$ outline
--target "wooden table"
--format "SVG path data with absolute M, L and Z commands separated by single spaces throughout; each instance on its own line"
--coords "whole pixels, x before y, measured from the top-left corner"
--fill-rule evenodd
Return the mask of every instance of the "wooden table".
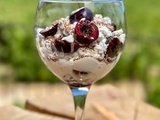
M 111 85 L 104 85 L 100 86 L 94 86 L 92 87 L 87 99 L 86 103 L 85 116 L 85 120 L 160 120 L 160 110 L 142 101 L 136 99 L 123 93 L 117 88 Z M 0 107 L 0 120 L 73 120 L 74 116 L 74 110 L 73 101 L 69 88 L 63 85 L 55 85 L 51 92 L 51 90 L 50 89 L 46 90 L 46 94 L 42 94 L 42 91 L 35 91 L 38 93 L 33 96 L 27 99 L 26 104 L 26 109 L 22 109 L 11 105 Z

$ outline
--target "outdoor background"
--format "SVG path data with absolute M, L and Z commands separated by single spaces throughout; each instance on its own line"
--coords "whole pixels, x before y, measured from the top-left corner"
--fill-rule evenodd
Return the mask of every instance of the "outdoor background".
M 143 1 L 137 0 L 125 0 L 124 3 L 125 3 L 127 20 L 128 30 L 128 36 L 125 48 L 122 56 L 119 62 L 110 74 L 97 83 L 101 84 L 109 82 L 130 81 L 137 81 L 141 82 L 144 86 L 146 95 L 146 101 L 151 104 L 155 106 L 160 108 L 160 12 L 159 8 L 160 2 L 159 0 L 147 0 Z M 0 83 L 3 84 L 21 82 L 28 83 L 43 82 L 47 82 L 51 83 L 60 82 L 56 77 L 52 75 L 50 71 L 45 67 L 37 53 L 34 42 L 34 34 L 33 30 L 35 14 L 38 0 L 28 0 L 24 1 L 20 0 L 0 0 Z

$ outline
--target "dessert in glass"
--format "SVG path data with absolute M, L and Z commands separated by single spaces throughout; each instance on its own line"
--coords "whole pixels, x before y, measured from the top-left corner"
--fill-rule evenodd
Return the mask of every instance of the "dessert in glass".
M 124 5 L 122 0 L 39 0 L 39 4 L 37 10 L 37 14 L 36 18 L 35 29 L 36 45 L 40 56 L 42 60 L 49 70 L 61 80 L 69 86 L 71 90 L 74 101 L 75 109 L 75 120 L 83 120 L 83 114 L 85 103 L 86 97 L 92 84 L 102 78 L 110 72 L 116 64 L 121 56 L 126 38 L 126 34 L 125 13 Z

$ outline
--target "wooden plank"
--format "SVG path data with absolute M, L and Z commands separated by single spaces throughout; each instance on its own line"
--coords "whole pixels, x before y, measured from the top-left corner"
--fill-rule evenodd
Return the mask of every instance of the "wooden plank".
M 36 112 L 49 115 L 56 116 L 63 118 L 72 119 L 73 120 L 74 118 L 74 116 L 69 114 L 67 114 L 67 110 L 65 114 L 63 109 L 63 112 L 50 111 L 49 109 L 41 108 L 36 106 L 29 101 L 27 101 L 26 104 L 26 109 L 33 111 L 37 111 Z M 55 107 L 58 109 L 57 107 L 59 106 Z M 60 108 L 62 108 L 61 106 Z M 69 111 L 68 113 L 70 113 Z
M 138 106 L 137 107 L 137 113 L 136 120 L 160 120 L 160 110 L 159 109 L 149 105 L 145 103 L 140 102 Z
M 32 112 L 25 110 L 22 109 L 11 105 L 6 106 L 0 107 L 0 120 L 68 120 L 66 119 L 57 117 L 49 116 L 43 114 L 43 115 L 38 113 Z
M 86 103 L 85 116 L 84 118 L 87 120 L 150 120 L 159 120 L 160 116 L 160 110 L 149 105 L 143 102 L 141 102 L 133 98 L 128 96 L 115 87 L 114 87 L 110 85 L 105 85 L 101 86 L 94 86 L 92 87 L 87 99 Z M 69 118 L 73 118 L 74 115 L 73 102 L 70 91 L 66 86 L 62 86 L 61 85 L 62 89 L 58 88 L 59 92 L 55 94 L 53 93 L 52 95 L 48 96 L 47 95 L 42 97 L 40 96 L 32 98 L 29 98 L 26 103 L 26 108 L 29 110 L 40 112 L 45 114 L 49 114 L 55 116 L 59 116 Z M 41 110 L 43 111 L 38 111 Z

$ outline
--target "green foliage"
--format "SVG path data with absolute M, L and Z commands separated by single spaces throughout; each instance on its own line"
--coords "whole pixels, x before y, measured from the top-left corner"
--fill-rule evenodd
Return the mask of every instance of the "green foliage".
M 37 5 L 37 1 L 30 1 L 32 0 L 25 1 L 25 5 L 24 6 L 24 1 L 18 0 L 13 0 L 12 2 L 8 1 L 0 1 L 0 8 L 4 10 L 5 11 L 0 11 L 0 14 L 4 16 L 0 16 L 0 62 L 10 64 L 14 69 L 17 82 L 18 81 L 30 82 L 33 81 L 41 81 L 56 82 L 57 78 L 50 73 L 44 65 L 41 60 L 35 47 L 34 33 L 33 29 L 34 25 L 34 19 Z
M 1 43 L 1 49 L 0 53 L 2 60 L 1 58 L 1 62 L 3 62 L 11 64 L 16 72 L 15 71 L 17 79 L 17 80 L 22 81 L 45 81 L 47 78 L 47 81 L 53 81 L 51 80 L 56 78 L 55 77 L 51 77 L 51 73 L 47 70 L 41 61 L 37 51 L 36 50 L 35 45 L 35 41 L 33 36 L 33 30 L 31 30 L 26 26 L 21 26 L 19 25 L 15 26 L 9 25 L 5 25 L 5 28 L 3 28 L 3 32 L 1 32 L 1 42 L 2 40 L 4 44 L 2 45 Z
M 127 22 L 128 24 L 129 36 L 133 36 L 141 37 L 145 36 L 147 37 L 151 37 L 153 36 L 157 38 L 160 32 L 160 29 L 157 29 L 160 24 L 160 18 L 159 13 L 160 15 L 159 7 L 160 1 L 156 0 L 147 0 L 143 1 L 135 0 L 124 0 L 126 7 Z
M 24 109 L 25 109 L 25 103 L 23 103 L 20 101 L 15 101 L 13 104 L 18 107 Z

